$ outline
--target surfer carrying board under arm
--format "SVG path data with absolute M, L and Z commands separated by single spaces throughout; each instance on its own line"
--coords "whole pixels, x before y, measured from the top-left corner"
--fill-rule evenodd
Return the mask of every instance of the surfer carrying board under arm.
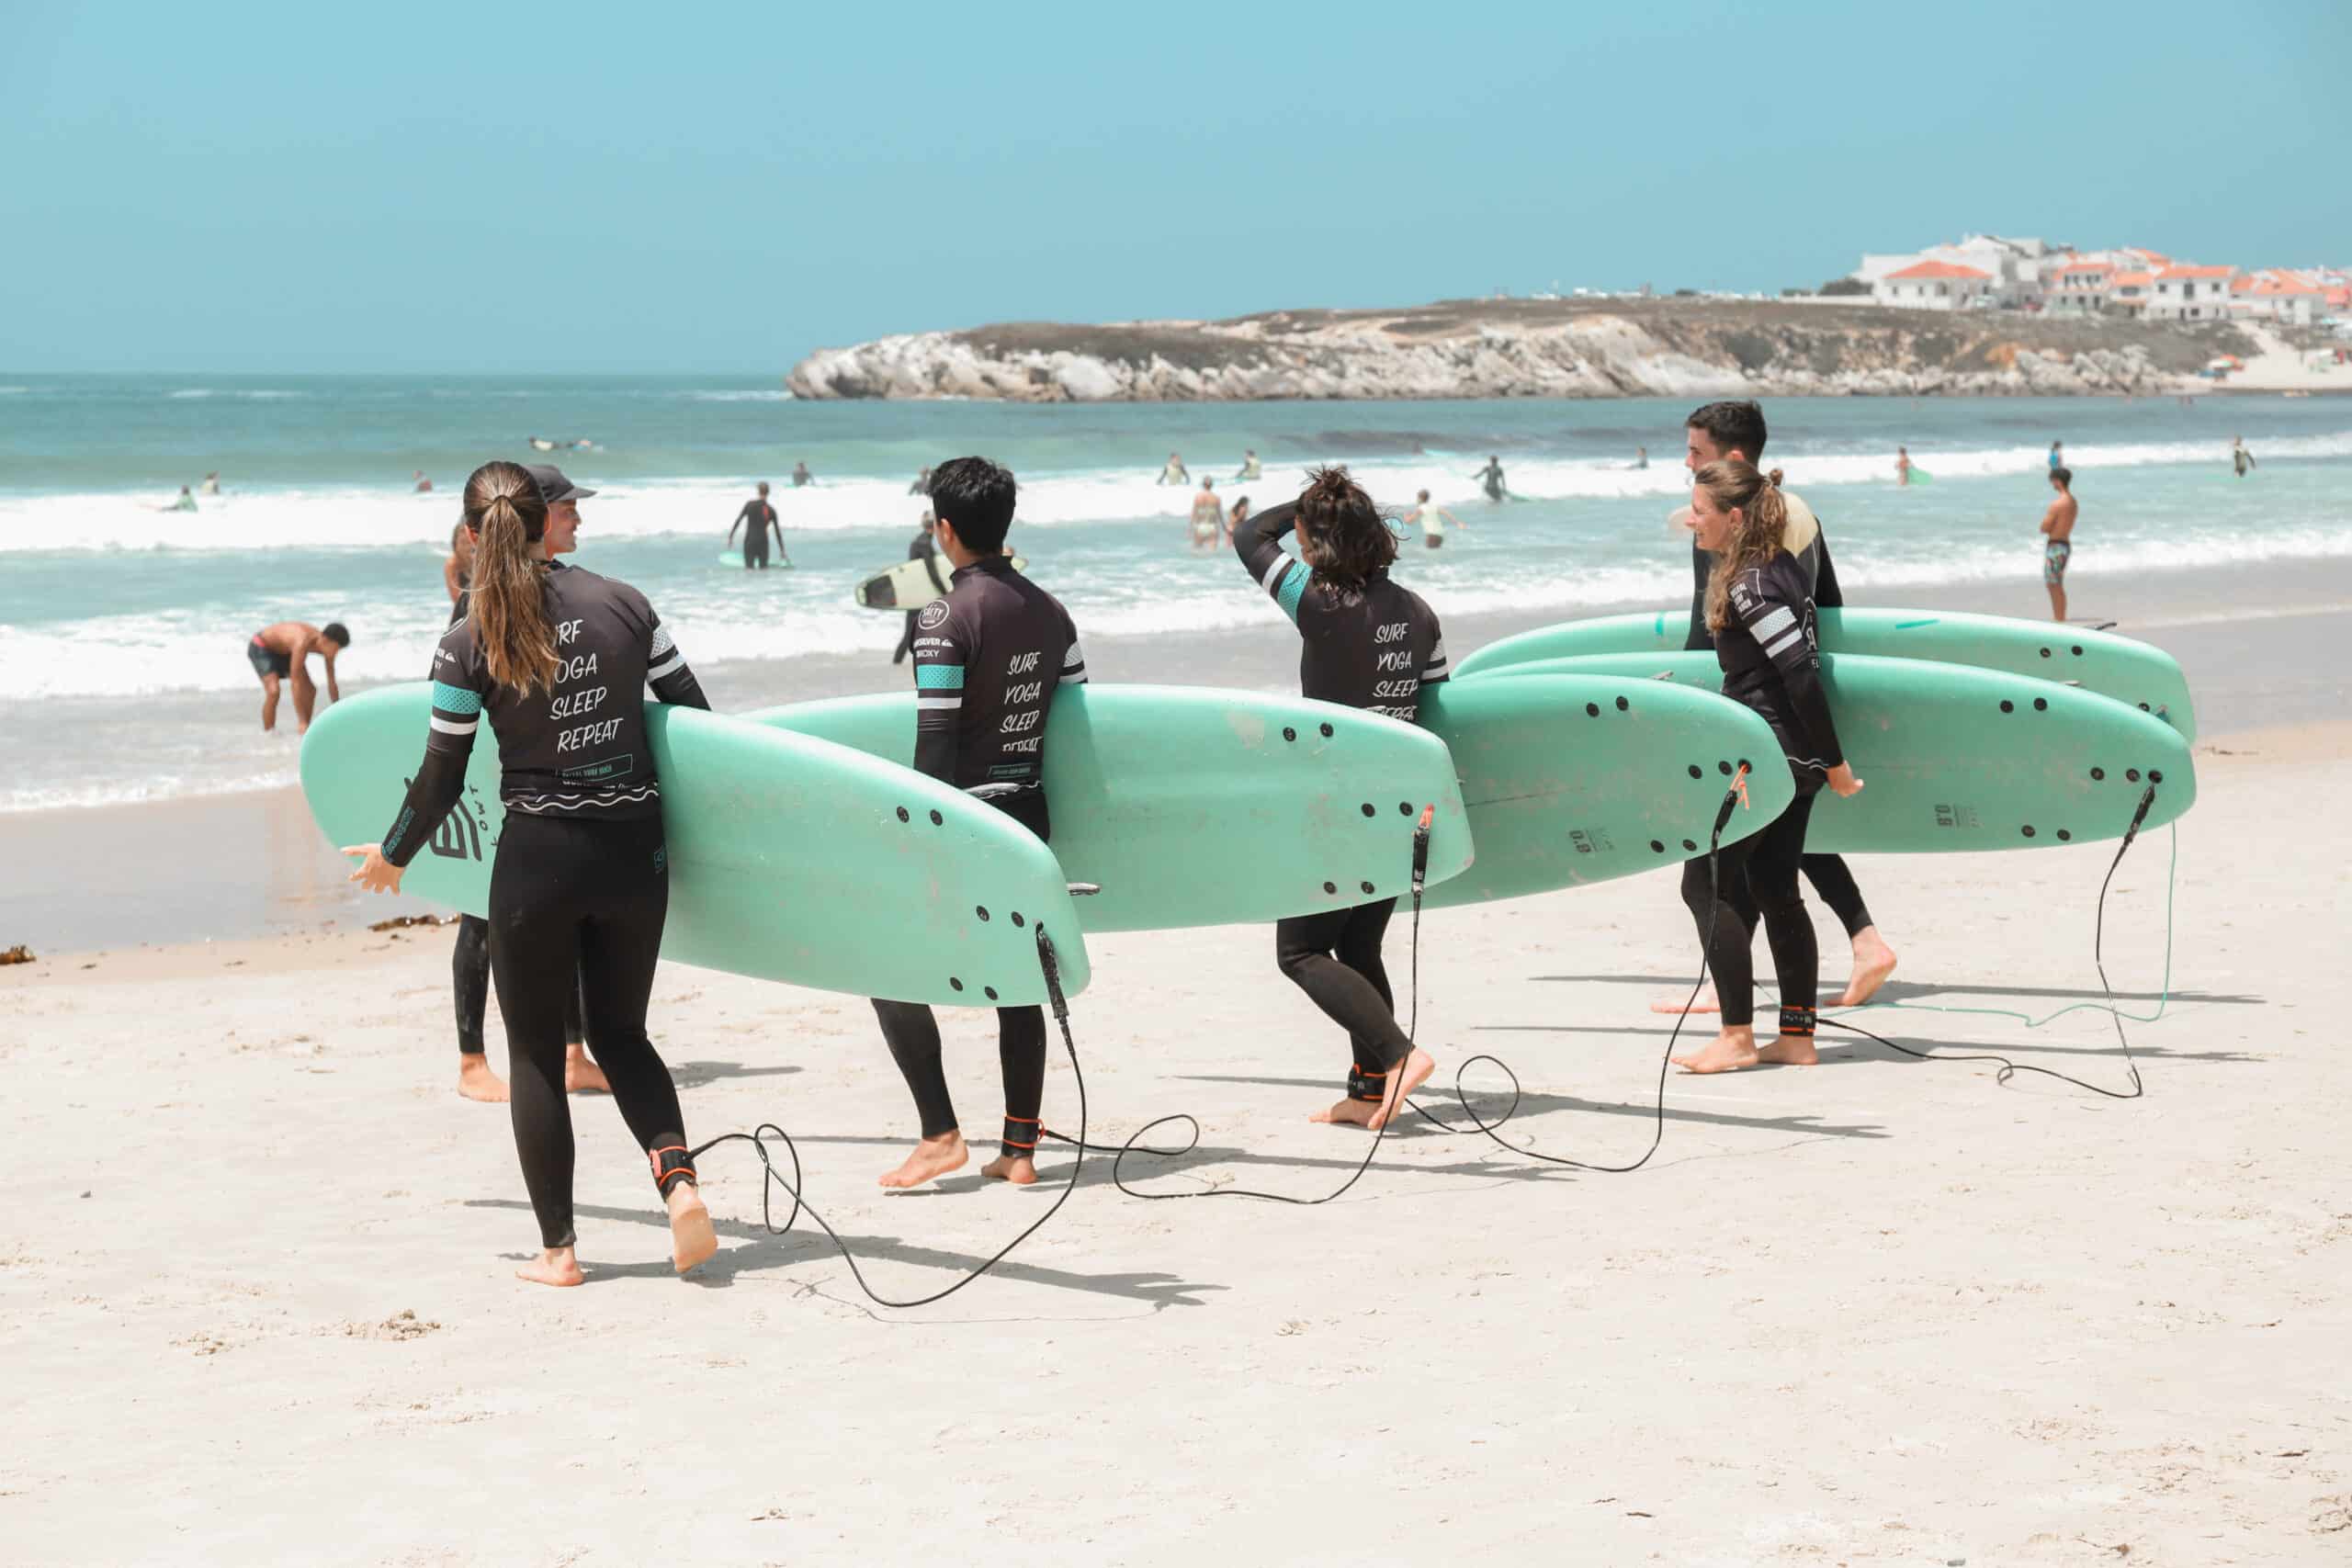
M 954 570 L 948 592 L 919 612 L 914 642 L 917 771 L 981 797 L 1048 842 L 1051 826 L 1043 783 L 1042 747 L 1057 685 L 1086 681 L 1085 664 L 1074 624 L 1065 607 L 1015 570 L 1003 543 L 1015 511 L 1016 485 L 1012 472 L 985 457 L 967 457 L 942 463 L 933 471 L 933 538 Z M 879 1179 L 885 1189 L 917 1187 L 967 1164 L 967 1152 L 942 1067 L 940 1029 L 929 1005 L 875 998 L 873 1003 L 886 1041 L 912 1094 L 921 1121 L 921 1141 L 900 1165 Z M 1024 1185 L 1035 1183 L 1047 1045 L 1043 1010 L 1035 1005 L 997 1010 L 1005 1110 L 999 1156 L 982 1168 L 982 1176 Z
M 944 576 L 936 564 L 938 550 L 933 537 L 934 515 L 927 507 L 922 513 L 915 535 L 908 548 L 908 559 L 925 561 L 935 586 L 944 586 Z M 916 635 L 919 611 L 909 610 L 905 615 L 902 637 L 891 659 L 894 666 L 903 661 L 911 652 Z M 931 480 L 932 470 L 926 468 L 923 471 L 926 492 Z
M 1842 923 L 1851 943 L 1853 966 L 1847 987 L 1835 1005 L 1851 1008 L 1871 998 L 1895 968 L 1898 957 L 1878 931 L 1843 856 L 1807 853 L 1802 861 L 1803 874 Z M 1694 474 L 1706 464 L 1733 457 L 1754 465 L 1764 449 L 1769 431 L 1760 407 L 1750 400 L 1706 404 L 1692 412 L 1686 423 L 1686 468 Z M 1781 495 L 1787 525 L 1782 544 L 1809 571 L 1814 603 L 1820 609 L 1841 608 L 1843 602 L 1826 535 L 1816 516 L 1800 496 L 1783 491 Z M 1705 609 L 1713 558 L 1695 540 L 1692 547 L 1694 586 L 1686 649 L 1710 651 L 1716 646 L 1708 627 Z M 1759 917 L 1746 887 L 1726 881 L 1721 890 L 1753 928 Z M 1653 1004 L 1653 1011 L 1684 1011 L 1679 999 Z M 1712 995 L 1701 998 L 1690 1010 L 1713 1011 L 1717 1004 Z M 1690 527 L 1691 513 L 1686 508 L 1676 516 L 1685 528 Z M 1686 867 L 1685 898 L 1690 902 Z
M 1694 533 L 1714 559 L 1703 621 L 1714 636 L 1724 695 L 1747 705 L 1770 724 L 1796 784 L 1796 798 L 1769 827 L 1718 851 L 1712 878 L 1706 856 L 1686 862 L 1685 896 L 1707 936 L 1708 962 L 1716 977 L 1723 1019 L 1717 1038 L 1705 1048 L 1673 1059 L 1691 1073 L 1718 1073 L 1766 1063 L 1804 1066 L 1817 1061 L 1814 1042 L 1819 954 L 1798 883 L 1806 826 L 1820 789 L 1851 796 L 1862 787 L 1843 758 L 1821 679 L 1810 571 L 1781 542 L 1787 522 L 1778 470 L 1764 476 L 1742 458 L 1708 463 L 1696 472 L 1692 494 Z M 1766 929 L 1780 987 L 1779 1038 L 1759 1050 L 1754 1040 L 1753 923 L 1719 888 L 1744 883 Z
M 343 850 L 362 861 L 351 878 L 368 890 L 397 893 L 405 868 L 458 802 L 476 735 L 485 714 L 499 742 L 505 820 L 492 863 L 488 912 L 492 972 L 508 1032 L 515 1145 L 545 1249 L 517 1277 L 555 1287 L 581 1284 L 572 1206 L 573 1135 L 562 1075 L 564 993 L 585 979 L 584 1009 L 616 1101 L 668 1210 L 674 1268 L 682 1273 L 716 1253 L 716 1231 L 698 1194 L 673 1079 L 646 1033 L 646 1010 L 668 908 L 667 848 L 643 708 L 648 683 L 662 701 L 707 709 L 709 705 L 667 628 L 636 588 L 550 559 L 571 546 L 577 507 L 549 506 L 531 471 L 494 461 L 469 477 L 464 516 L 480 536 L 469 614 L 444 632 L 432 660 L 431 716 L 423 761 L 382 841 Z
M 1895 467 L 1898 479 L 1898 485 L 1907 487 L 1911 482 L 1913 464 L 1907 456 L 1907 448 L 1899 446 Z
M 1299 679 L 1303 695 L 1418 723 L 1421 688 L 1447 680 L 1450 669 L 1438 618 L 1420 597 L 1389 580 L 1397 541 L 1366 493 L 1341 467 L 1314 469 L 1300 498 L 1258 513 L 1235 533 L 1234 544 L 1243 566 L 1291 620 L 1303 637 Z M 1381 1129 L 1434 1069 L 1434 1060 L 1407 1037 L 1397 1022 L 1381 950 L 1396 897 L 1280 920 L 1275 934 L 1277 965 L 1351 1038 L 1353 1058 L 1343 1098 L 1310 1120 Z M 1296 527 L 1304 560 L 1284 552 L 1279 541 Z
M 2056 494 L 2038 529 L 2046 538 L 2044 548 L 2044 581 L 2051 602 L 2053 620 L 2064 623 L 2067 617 L 2067 598 L 2064 581 L 2071 559 L 2071 536 L 2078 516 L 2078 503 L 2071 492 L 2072 470 L 2062 466 L 2049 470 L 2049 484 Z

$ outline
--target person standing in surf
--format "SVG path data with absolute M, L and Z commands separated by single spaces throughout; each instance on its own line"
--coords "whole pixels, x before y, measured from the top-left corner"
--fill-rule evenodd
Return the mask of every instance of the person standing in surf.
M 1253 449 L 1246 449 L 1240 468 L 1233 478 L 1238 481 L 1253 480 L 1262 478 L 1261 462 Z
M 1422 688 L 1446 681 L 1451 672 L 1438 617 L 1419 596 L 1389 580 L 1397 540 L 1370 498 L 1341 467 L 1316 468 L 1299 498 L 1257 513 L 1233 537 L 1241 564 L 1292 621 L 1301 637 L 1301 694 L 1418 723 Z M 1399 1028 L 1383 959 L 1384 938 L 1397 899 L 1394 897 L 1279 921 L 1275 931 L 1276 965 L 1349 1035 L 1353 1057 L 1343 1098 L 1310 1120 L 1380 1129 L 1395 1117 L 1408 1095 L 1428 1078 L 1436 1065 Z M 1279 541 L 1296 527 L 1303 560 L 1287 554 Z
M 2252 469 L 2258 466 L 2250 451 L 2245 446 L 2242 436 L 2233 436 L 2232 457 L 2234 477 L 2242 479 Z
M 2047 456 L 2047 468 L 2053 472 L 2064 466 L 2063 448 L 2063 441 L 2053 439 Z
M 1189 473 L 1178 453 L 1171 452 L 1166 464 L 1155 482 L 1156 486 L 1182 485 L 1190 482 Z
M 769 501 L 770 486 L 764 480 L 757 482 L 757 496 L 744 503 L 729 530 L 727 542 L 732 546 L 737 527 L 744 527 L 743 563 L 745 570 L 767 569 L 769 533 L 773 529 L 776 551 L 788 568 L 791 564 L 785 547 L 777 513 Z
M 916 534 L 909 546 L 908 559 L 926 561 L 928 573 L 935 586 L 944 587 L 943 575 L 936 565 L 938 551 L 933 535 L 935 520 L 932 510 L 926 507 L 921 517 Z M 895 667 L 911 653 L 917 631 L 918 611 L 910 610 L 905 614 L 902 637 L 893 654 L 891 662 Z M 929 492 L 932 470 L 923 469 L 925 494 Z
M 1467 525 L 1444 509 L 1432 503 L 1430 491 L 1422 490 L 1418 492 L 1416 508 L 1402 520 L 1406 527 L 1418 526 L 1423 531 L 1426 548 L 1436 549 L 1443 546 L 1446 527 L 1450 525 L 1466 528 Z
M 1801 864 L 1805 878 L 1843 925 L 1852 948 L 1852 969 L 1847 987 L 1835 1005 L 1852 1008 L 1871 998 L 1897 966 L 1897 955 L 1879 931 L 1843 856 L 1806 853 Z M 1694 475 L 1707 464 L 1733 457 L 1754 466 L 1764 449 L 1769 432 L 1761 407 L 1750 400 L 1712 402 L 1691 412 L 1686 423 L 1686 468 Z M 1782 490 L 1780 500 L 1786 521 L 1782 547 L 1806 568 L 1815 604 L 1821 609 L 1842 608 L 1843 602 L 1824 528 L 1803 498 Z M 1694 587 L 1685 649 L 1712 652 L 1717 644 L 1707 625 L 1706 606 L 1713 558 L 1695 540 L 1692 548 Z M 1721 892 L 1739 908 L 1752 930 L 1760 917 L 1745 886 L 1726 881 Z M 1692 864 L 1703 882 L 1704 862 L 1686 864 L 1683 897 L 1696 909 L 1705 895 L 1692 892 Z M 1680 1000 L 1655 1004 L 1653 1011 L 1684 1011 Z M 1713 1011 L 1715 1001 L 1709 997 L 1693 1005 L 1692 1011 Z M 1675 514 L 1684 527 L 1690 527 L 1692 513 L 1687 509 Z
M 1193 497 L 1191 508 L 1189 528 L 1192 549 L 1196 554 L 1218 548 L 1224 530 L 1224 512 L 1222 504 L 1214 491 L 1214 479 L 1204 476 L 1201 481 L 1201 489 Z
M 1820 677 L 1811 570 L 1783 545 L 1788 520 L 1778 469 L 1765 476 L 1741 458 L 1707 463 L 1697 470 L 1691 499 L 1694 532 L 1713 558 L 1703 621 L 1714 638 L 1724 695 L 1749 706 L 1772 727 L 1796 785 L 1796 798 L 1771 825 L 1717 852 L 1712 886 L 1705 856 L 1686 863 L 1685 892 L 1705 934 L 1709 964 L 1715 976 L 1723 1019 L 1717 1038 L 1703 1049 L 1673 1058 L 1689 1072 L 1703 1074 L 1736 1070 L 1763 1062 L 1802 1066 L 1814 1064 L 1819 953 L 1799 888 L 1799 868 L 1813 803 L 1823 786 L 1848 797 L 1863 787 L 1843 758 Z M 1744 885 L 1766 928 L 1780 987 L 1779 1038 L 1760 1050 L 1754 1042 L 1753 922 L 1719 888 Z
M 1016 571 L 1004 547 L 1018 491 L 1012 473 L 985 457 L 966 456 L 935 468 L 932 492 L 935 545 L 954 568 L 948 592 L 919 612 L 914 649 L 916 699 L 915 769 L 988 802 L 1046 841 L 1051 832 L 1040 754 L 1058 685 L 1085 682 L 1086 668 L 1074 624 L 1063 604 Z M 921 1139 L 904 1161 L 879 1179 L 885 1189 L 914 1188 L 964 1166 L 968 1154 L 944 1074 L 939 1025 L 927 1005 L 876 998 L 873 1003 L 887 1043 L 908 1085 L 921 1121 Z M 982 1176 L 1020 1185 L 1035 1183 L 1047 1045 L 1043 1010 L 1030 1006 L 997 1010 L 1005 1110 L 998 1157 L 982 1167 Z
M 1490 455 L 1489 461 L 1486 468 L 1472 476 L 1480 482 L 1485 494 L 1490 502 L 1500 502 L 1509 497 L 1503 468 L 1497 455 Z
M 1899 446 L 1895 466 L 1899 486 L 1906 487 L 1910 484 L 1913 465 L 1907 455 L 1907 448 Z
M 1250 498 L 1245 495 L 1238 498 L 1231 505 L 1226 520 L 1226 536 L 1229 542 L 1234 533 L 1247 524 L 1251 513 L 1252 503 Z
M 716 1231 L 697 1191 L 674 1082 L 646 1033 L 646 1013 L 670 893 L 659 784 L 646 736 L 644 687 L 663 701 L 707 709 L 709 705 L 667 628 L 637 589 L 552 559 L 571 547 L 571 527 L 523 466 L 499 461 L 476 468 L 464 488 L 464 519 L 480 536 L 467 615 L 444 632 L 431 662 L 431 716 L 424 759 L 382 841 L 343 850 L 362 862 L 350 878 L 370 891 L 397 892 L 405 868 L 458 802 L 476 733 L 485 714 L 499 742 L 505 820 L 492 868 L 488 911 L 492 970 L 509 1038 L 512 1124 L 544 1252 L 517 1277 L 555 1287 L 582 1284 L 573 1223 L 573 1135 L 562 1075 L 564 993 L 584 976 L 586 1012 L 620 1111 L 644 1154 L 669 1215 L 674 1268 L 682 1273 L 716 1253 Z
M 2050 470 L 2049 484 L 2056 494 L 2038 529 L 2045 537 L 2043 572 L 2053 620 L 2062 623 L 2067 619 L 2067 597 L 2064 581 L 2071 557 L 2071 538 L 2078 515 L 2078 503 L 2071 492 L 2072 470 L 2063 467 Z

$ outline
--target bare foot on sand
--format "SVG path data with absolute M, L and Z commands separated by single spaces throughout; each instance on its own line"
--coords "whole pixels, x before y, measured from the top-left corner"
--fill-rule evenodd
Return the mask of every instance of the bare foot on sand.
M 566 1044 L 565 1088 L 567 1092 L 610 1092 L 610 1086 L 601 1068 L 589 1057 L 584 1044 Z
M 1038 1179 L 1034 1156 L 1001 1154 L 984 1165 L 981 1171 L 984 1178 L 1005 1180 L 1012 1184 L 1024 1186 L 1033 1184 Z
M 673 1238 L 673 1264 L 675 1271 L 682 1274 L 714 1256 L 718 1247 L 713 1223 L 695 1184 L 681 1179 L 673 1186 L 666 1201 Z
M 484 1054 L 462 1054 L 458 1091 L 461 1097 L 477 1101 L 496 1103 L 509 1101 L 510 1092 L 507 1084 L 493 1072 Z
M 1685 1001 L 1690 995 L 1687 992 L 1652 1001 L 1650 1010 L 1656 1013 L 1674 1015 L 1719 1012 L 1720 1005 L 1715 989 L 1711 984 L 1702 989 L 1693 1000 Z
M 1419 1088 L 1433 1073 L 1435 1062 L 1428 1054 L 1416 1047 L 1399 1067 L 1389 1072 L 1385 1095 L 1365 1124 L 1373 1130 L 1380 1130 L 1396 1116 L 1409 1094 Z
M 1854 967 L 1848 987 L 1835 1005 L 1841 1007 L 1858 1006 L 1869 1000 L 1891 975 L 1897 965 L 1897 956 L 1873 926 L 1865 928 L 1852 939 Z
M 1310 1115 L 1310 1122 L 1320 1124 L 1345 1124 L 1369 1127 L 1371 1115 L 1379 1109 L 1378 1102 L 1344 1098 L 1328 1109 Z
M 1757 1050 L 1756 1061 L 1766 1064 L 1808 1066 L 1819 1063 L 1815 1041 L 1812 1036 L 1782 1034 Z
M 583 1276 L 577 1263 L 575 1249 L 570 1247 L 545 1249 L 540 1258 L 516 1270 L 516 1278 L 526 1281 L 559 1287 L 578 1286 L 583 1282 Z
M 1740 1070 L 1757 1065 L 1760 1058 L 1754 1043 L 1752 1026 L 1725 1026 L 1714 1041 L 1700 1051 L 1673 1057 L 1675 1063 L 1691 1074 L 1712 1074 Z
M 937 1137 L 922 1139 L 900 1165 L 879 1179 L 879 1185 L 887 1189 L 910 1189 L 962 1168 L 967 1161 L 967 1149 L 957 1129 Z

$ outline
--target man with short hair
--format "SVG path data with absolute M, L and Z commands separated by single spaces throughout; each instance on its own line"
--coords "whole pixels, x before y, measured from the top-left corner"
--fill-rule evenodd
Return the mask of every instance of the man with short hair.
M 777 513 L 769 501 L 770 486 L 763 480 L 757 483 L 757 496 L 744 503 L 729 530 L 728 543 L 732 545 L 737 528 L 748 525 L 743 542 L 743 566 L 747 570 L 767 570 L 769 532 L 773 529 L 777 551 L 788 568 L 790 562 L 784 546 Z
M 2044 579 L 2052 606 L 2053 621 L 2065 622 L 2067 601 L 2064 580 L 2071 558 L 2071 536 L 2078 515 L 2078 504 L 2071 492 L 2072 470 L 2062 466 L 2049 471 L 2049 485 L 2057 494 L 2038 528 L 2046 537 L 2044 555 Z
M 1046 841 L 1051 826 L 1043 784 L 1042 747 L 1057 687 L 1087 680 L 1075 626 L 1064 605 L 1016 571 L 1003 544 L 1015 509 L 1016 484 L 1011 471 L 984 457 L 967 456 L 937 466 L 932 493 L 936 547 L 954 567 L 950 589 L 919 612 L 914 651 L 917 700 L 914 766 L 918 771 L 987 800 Z M 929 1006 L 878 999 L 873 1002 L 887 1043 L 913 1095 L 922 1121 L 922 1140 L 900 1165 L 879 1179 L 884 1188 L 914 1188 L 962 1167 L 968 1157 L 942 1070 L 939 1028 Z M 1035 1183 L 1047 1037 L 1042 1009 L 1031 1006 L 998 1010 L 1005 1113 L 999 1156 L 983 1167 L 982 1176 L 1022 1185 Z
M 350 633 L 341 622 L 332 622 L 321 628 L 298 621 L 279 622 L 254 635 L 247 647 L 248 657 L 263 685 L 262 727 L 266 732 L 273 731 L 282 681 L 290 675 L 299 732 L 308 731 L 318 691 L 309 673 L 308 656 L 316 651 L 323 660 L 330 703 L 340 700 L 334 660 L 350 643 Z
M 1856 1007 L 1875 993 L 1896 966 L 1896 954 L 1877 931 L 1853 877 L 1841 856 L 1806 854 L 1800 863 L 1805 878 L 1843 923 L 1851 942 L 1854 967 L 1847 988 L 1834 1006 Z M 1710 403 L 1693 412 L 1686 423 L 1686 467 L 1693 473 L 1712 462 L 1734 457 L 1758 465 L 1767 437 L 1766 421 L 1757 402 L 1742 400 Z M 1842 607 L 1843 601 L 1821 523 L 1801 497 L 1783 490 L 1788 519 L 1781 542 L 1813 577 L 1815 605 L 1823 610 Z M 1713 558 L 1693 540 L 1694 590 L 1686 649 L 1713 651 L 1713 639 L 1706 626 L 1705 604 Z M 1705 914 L 1707 866 L 1704 855 L 1685 863 L 1684 895 L 1700 924 L 1702 944 L 1711 927 Z M 1745 885 L 1718 890 L 1752 931 L 1761 917 Z M 1679 1002 L 1657 1008 L 1663 1011 L 1681 1011 Z M 1702 1001 L 1692 1010 L 1712 1010 L 1713 1001 Z M 1677 515 L 1688 526 L 1688 512 Z

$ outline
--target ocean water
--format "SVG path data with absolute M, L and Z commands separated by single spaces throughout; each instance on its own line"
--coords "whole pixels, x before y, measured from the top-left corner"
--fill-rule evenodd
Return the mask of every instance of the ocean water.
M 290 710 L 276 738 L 258 733 L 258 688 L 242 649 L 253 631 L 279 619 L 345 620 L 356 639 L 339 663 L 345 686 L 421 677 L 447 612 L 439 572 L 465 473 L 489 457 L 556 461 L 599 494 L 584 505 L 580 563 L 640 585 L 697 664 L 892 647 L 899 621 L 852 606 L 852 582 L 901 558 L 923 503 L 907 489 L 919 467 L 973 450 L 1008 463 L 1023 483 L 1015 545 L 1094 639 L 1274 625 L 1276 614 L 1225 556 L 1193 557 L 1184 543 L 1191 490 L 1152 483 L 1169 451 L 1262 506 L 1292 495 L 1310 464 L 1343 461 L 1400 512 L 1421 488 L 1471 525 L 1442 552 L 1407 551 L 1399 572 L 1443 614 L 1673 601 L 1687 589 L 1687 547 L 1665 520 L 1685 499 L 1679 400 L 1063 406 L 798 403 L 772 382 L 729 378 L 62 378 L 0 374 L 0 812 L 273 786 L 295 777 Z M 1938 584 L 2037 575 L 2047 443 L 2063 437 L 2083 505 L 2077 571 L 2189 570 L 2207 563 L 2352 555 L 2352 405 L 2338 400 L 2206 397 L 2196 400 L 1775 400 L 1770 456 L 1826 521 L 1849 597 L 1932 605 Z M 750 574 L 719 559 L 728 525 L 758 479 L 770 480 L 796 570 Z M 1502 457 L 1516 502 L 1488 504 L 1472 477 L 1490 452 Z M 225 492 L 191 515 L 157 510 L 215 468 Z M 2242 433 L 2262 466 L 2251 480 L 2232 477 L 2228 444 Z M 1901 442 L 1933 482 L 1899 490 L 1892 462 Z M 1266 478 L 1231 481 L 1245 446 L 1259 451 Z M 809 464 L 816 484 L 789 488 L 795 460 Z M 408 475 L 421 468 L 439 489 L 413 495 Z M 532 435 L 567 449 L 535 455 Z

